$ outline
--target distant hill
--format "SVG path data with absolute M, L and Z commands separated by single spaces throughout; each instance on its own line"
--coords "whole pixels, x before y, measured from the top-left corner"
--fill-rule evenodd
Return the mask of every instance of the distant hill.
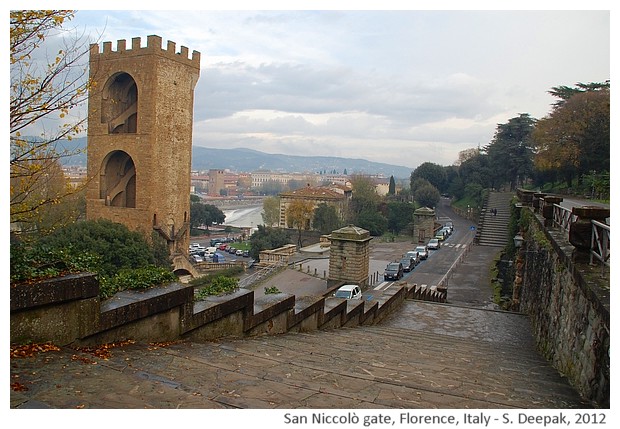
M 360 173 L 375 174 L 382 174 L 387 177 L 392 175 L 396 178 L 409 178 L 412 171 L 409 167 L 398 166 L 370 161 L 362 159 L 356 159 L 322 156 L 301 156 L 278 154 L 269 154 L 248 148 L 224 149 L 218 149 L 193 146 L 192 168 L 196 170 L 206 170 L 212 168 L 227 168 L 233 171 L 253 172 L 260 169 L 281 172 L 317 172 L 321 171 L 342 173 L 346 170 L 348 174 Z
M 219 149 L 193 146 L 192 155 L 192 170 L 227 169 L 237 172 L 250 172 L 258 170 L 267 170 L 281 172 L 333 172 L 342 173 L 346 170 L 348 174 L 364 173 L 369 174 L 381 174 L 386 177 L 393 176 L 397 179 L 408 179 L 412 171 L 409 167 L 399 166 L 360 159 L 320 156 L 300 156 L 277 154 L 269 154 L 248 148 Z M 62 159 L 62 164 L 67 165 L 81 165 L 86 166 L 86 137 L 59 142 L 60 145 L 70 151 L 77 151 L 81 149 L 81 153 Z

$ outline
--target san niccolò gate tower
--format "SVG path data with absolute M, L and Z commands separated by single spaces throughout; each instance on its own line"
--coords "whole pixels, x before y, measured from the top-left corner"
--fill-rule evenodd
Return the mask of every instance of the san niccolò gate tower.
M 193 51 L 190 59 L 187 47 L 182 47 L 177 53 L 175 43 L 169 41 L 163 50 L 161 36 L 147 36 L 147 47 L 141 47 L 141 38 L 133 38 L 131 48 L 127 48 L 125 40 L 119 40 L 114 51 L 111 42 L 104 42 L 102 53 L 97 43 L 90 46 L 90 77 L 94 84 L 89 95 L 88 116 L 87 151 L 89 183 L 87 187 L 87 219 L 107 219 L 124 224 L 130 229 L 142 232 L 149 240 L 154 232 L 166 240 L 175 270 L 192 269 L 187 257 L 189 241 L 190 186 L 194 90 L 200 75 L 200 52 Z

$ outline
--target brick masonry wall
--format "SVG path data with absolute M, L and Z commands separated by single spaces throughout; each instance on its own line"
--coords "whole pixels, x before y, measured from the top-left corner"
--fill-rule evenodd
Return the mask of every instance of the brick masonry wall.
M 150 239 L 150 230 L 155 226 L 172 239 L 170 243 L 170 253 L 186 253 L 189 242 L 189 232 L 183 228 L 189 220 L 189 206 L 194 89 L 200 74 L 200 54 L 194 51 L 190 58 L 188 48 L 182 47 L 179 53 L 173 41 L 163 47 L 161 37 L 148 35 L 147 45 L 143 48 L 141 38 L 133 38 L 130 46 L 123 40 L 118 41 L 115 50 L 110 42 L 105 42 L 101 52 L 98 45 L 91 45 L 90 56 L 90 78 L 96 83 L 89 95 L 88 134 L 88 174 L 91 179 L 87 191 L 87 219 L 107 218 L 124 224 L 134 230 L 145 231 Z M 112 207 L 106 204 L 103 196 L 100 170 L 106 163 L 107 157 L 117 151 L 124 151 L 135 165 L 135 207 Z M 110 133 L 109 128 L 111 97 L 106 91 L 118 76 L 129 76 L 135 83 L 137 95 L 137 124 L 135 130 L 118 134 Z

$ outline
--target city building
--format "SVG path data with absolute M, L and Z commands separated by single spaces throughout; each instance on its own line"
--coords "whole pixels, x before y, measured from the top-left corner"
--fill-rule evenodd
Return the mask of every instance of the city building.
M 335 207 L 338 217 L 344 221 L 348 205 L 352 195 L 350 188 L 346 188 L 340 185 L 335 186 L 315 187 L 308 185 L 306 187 L 300 188 L 292 191 L 280 193 L 280 214 L 279 227 L 284 228 L 291 227 L 287 223 L 287 210 L 291 203 L 296 200 L 302 200 L 312 202 L 314 210 L 322 203 Z
M 284 186 L 288 186 L 291 182 L 296 181 L 304 183 L 309 183 L 313 185 L 317 185 L 322 180 L 322 176 L 311 173 L 282 173 L 267 171 L 255 171 L 251 173 L 252 181 L 252 187 L 255 189 L 259 188 L 264 185 L 271 182 L 276 182 L 281 184 Z

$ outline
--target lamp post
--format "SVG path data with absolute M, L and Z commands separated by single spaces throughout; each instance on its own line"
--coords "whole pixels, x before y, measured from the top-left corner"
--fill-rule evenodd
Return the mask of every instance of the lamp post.
M 519 233 L 513 238 L 515 248 L 518 249 L 522 246 L 524 240 L 523 236 Z

